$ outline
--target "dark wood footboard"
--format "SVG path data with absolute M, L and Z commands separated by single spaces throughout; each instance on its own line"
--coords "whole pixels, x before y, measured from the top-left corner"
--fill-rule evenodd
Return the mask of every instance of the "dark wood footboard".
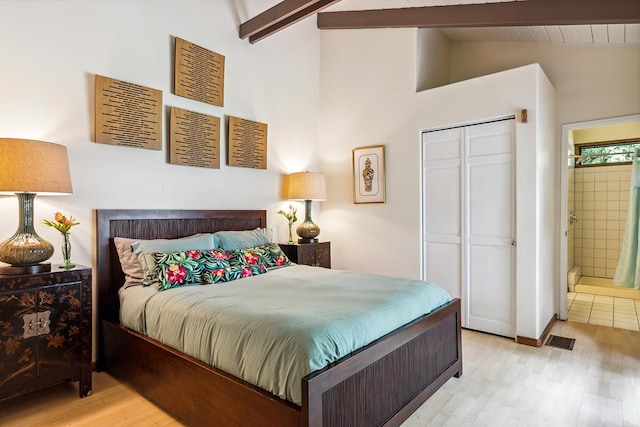
M 380 339 L 361 350 L 319 371 L 312 373 L 303 379 L 303 425 L 311 427 L 330 426 L 397 426 L 409 416 L 452 376 L 461 376 L 462 369 L 460 323 L 460 302 L 457 298 L 435 312 L 397 330 Z

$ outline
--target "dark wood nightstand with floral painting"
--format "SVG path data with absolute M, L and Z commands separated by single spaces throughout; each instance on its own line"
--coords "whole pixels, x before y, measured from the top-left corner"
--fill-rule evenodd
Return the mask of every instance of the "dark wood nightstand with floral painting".
M 91 393 L 91 362 L 92 330 L 91 303 L 92 271 L 90 267 L 79 266 L 66 270 L 53 266 L 50 272 L 18 275 L 0 275 L 0 400 L 68 380 L 79 380 L 79 395 L 83 398 Z
M 306 243 L 302 244 L 292 243 L 279 243 L 279 245 L 287 257 L 293 262 L 297 264 L 315 266 L 327 268 L 331 268 L 331 261 L 330 242 L 321 242 L 317 243 Z

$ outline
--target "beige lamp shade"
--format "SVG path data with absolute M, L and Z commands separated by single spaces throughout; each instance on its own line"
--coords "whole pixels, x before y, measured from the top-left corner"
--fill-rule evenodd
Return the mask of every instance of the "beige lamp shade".
M 61 194 L 72 194 L 72 187 L 66 146 L 34 140 L 6 138 L 0 138 L 0 194 L 27 193 L 48 194 L 52 195 Z
M 322 201 L 326 200 L 326 181 L 324 175 L 320 173 L 306 172 L 301 172 L 297 173 L 289 174 L 288 193 L 287 198 L 293 200 L 311 200 Z

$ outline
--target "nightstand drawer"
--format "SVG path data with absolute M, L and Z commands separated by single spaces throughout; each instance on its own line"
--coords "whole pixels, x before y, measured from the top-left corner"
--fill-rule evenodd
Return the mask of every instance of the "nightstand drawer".
M 331 268 L 331 261 L 330 242 L 321 242 L 317 243 L 301 244 L 292 243 L 294 244 L 284 243 L 279 245 L 287 257 L 293 262 L 297 264 L 315 266 L 327 268 Z

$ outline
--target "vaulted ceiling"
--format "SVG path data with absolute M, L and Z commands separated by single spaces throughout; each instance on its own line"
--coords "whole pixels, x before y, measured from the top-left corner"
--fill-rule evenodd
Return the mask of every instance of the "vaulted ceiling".
M 326 30 L 335 29 L 389 28 L 439 28 L 451 41 L 500 42 L 524 42 L 604 45 L 615 44 L 640 44 L 640 0 L 496 0 L 492 1 L 466 0 L 263 0 L 264 11 L 241 24 L 239 32 L 241 38 L 247 38 L 254 43 L 303 19 L 316 15 L 318 28 Z

